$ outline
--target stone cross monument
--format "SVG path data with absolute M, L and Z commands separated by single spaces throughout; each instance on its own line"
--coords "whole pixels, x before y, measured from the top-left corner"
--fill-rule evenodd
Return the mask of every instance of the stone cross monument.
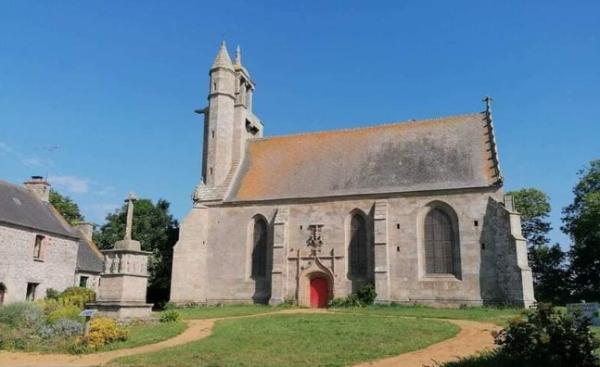
M 150 316 L 152 304 L 146 303 L 146 297 L 148 273 L 147 269 L 149 252 L 142 251 L 139 241 L 133 240 L 131 235 L 132 231 L 134 203 L 137 199 L 134 194 L 130 193 L 127 199 L 127 219 L 124 239 L 116 242 L 113 249 L 102 251 L 104 258 L 104 271 L 101 277 L 98 293 L 97 302 L 87 305 L 91 308 L 97 309 L 100 314 L 119 319 L 141 318 Z

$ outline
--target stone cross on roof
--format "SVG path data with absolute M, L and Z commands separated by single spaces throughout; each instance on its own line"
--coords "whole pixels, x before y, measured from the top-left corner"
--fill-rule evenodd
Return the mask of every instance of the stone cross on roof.
M 485 112 L 487 115 L 491 114 L 491 105 L 493 101 L 493 98 L 489 96 L 485 96 L 483 99 L 483 102 L 485 102 L 485 108 L 486 106 Z
M 127 212 L 126 227 L 124 240 L 130 240 L 132 239 L 131 235 L 132 231 L 133 215 L 134 206 L 133 204 L 137 199 L 136 195 L 132 192 L 130 192 L 126 200 L 124 201 L 128 203 Z

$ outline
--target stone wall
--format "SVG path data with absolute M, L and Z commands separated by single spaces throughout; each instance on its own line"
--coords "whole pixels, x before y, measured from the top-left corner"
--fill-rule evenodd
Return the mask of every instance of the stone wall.
M 171 301 L 178 303 L 229 303 L 252 302 L 261 285 L 251 277 L 251 232 L 253 216 L 262 215 L 271 224 L 270 263 L 271 303 L 277 303 L 287 299 L 302 300 L 308 283 L 304 279 L 318 272 L 332 281 L 332 297 L 342 297 L 352 292 L 352 283 L 347 275 L 347 254 L 351 212 L 362 211 L 370 220 L 372 254 L 375 268 L 370 269 L 374 276 L 379 302 L 447 304 L 480 304 L 502 300 L 512 303 L 522 303 L 524 296 L 519 296 L 518 289 L 528 288 L 527 269 L 514 254 L 518 251 L 511 230 L 510 217 L 498 202 L 502 200 L 502 190 L 489 189 L 430 194 L 392 195 L 387 197 L 283 202 L 265 204 L 195 207 L 183 222 L 178 243 L 175 247 Z M 457 234 L 460 246 L 460 268 L 456 276 L 429 276 L 424 272 L 423 223 L 428 206 L 436 204 L 451 207 L 457 218 Z M 311 257 L 306 244 L 309 233 L 309 225 L 322 224 L 323 245 L 317 261 Z M 489 209 L 494 202 L 494 210 Z
M 73 287 L 78 247 L 78 240 L 35 231 L 5 224 L 0 224 L 0 280 L 7 288 L 4 301 L 6 303 L 10 302 L 25 301 L 28 283 L 39 283 L 36 292 L 36 299 L 45 298 L 46 289 L 51 288 L 61 291 L 68 287 Z M 45 236 L 42 246 L 42 255 L 40 260 L 33 260 L 35 239 L 37 234 Z

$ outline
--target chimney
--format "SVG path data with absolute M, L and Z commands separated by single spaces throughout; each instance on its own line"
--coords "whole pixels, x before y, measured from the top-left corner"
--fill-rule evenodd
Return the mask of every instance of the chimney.
M 92 241 L 92 238 L 94 226 L 92 223 L 86 222 L 80 222 L 74 225 L 74 227 L 83 235 L 84 239 L 89 240 L 87 241 Z
M 41 176 L 32 176 L 30 180 L 25 182 L 24 186 L 37 196 L 41 201 L 45 202 L 49 202 L 50 184 Z

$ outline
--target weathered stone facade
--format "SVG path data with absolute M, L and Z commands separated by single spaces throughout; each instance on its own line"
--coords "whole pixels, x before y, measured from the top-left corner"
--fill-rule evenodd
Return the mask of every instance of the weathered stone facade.
M 82 249 L 96 250 L 94 244 L 82 243 L 84 239 L 80 232 L 66 223 L 48 202 L 49 184 L 40 178 L 34 178 L 23 187 L 0 181 L 0 294 L 0 302 L 7 303 L 45 298 L 47 288 L 51 288 L 57 291 L 79 284 L 81 276 L 90 270 L 90 264 L 102 262 L 98 257 L 87 256 L 84 264 L 81 260 Z M 97 284 L 100 273 L 91 269 L 88 285 L 91 289 Z
M 238 55 L 232 64 L 223 45 L 211 70 L 211 86 L 208 108 L 201 110 L 205 115 L 203 180 L 193 193 L 194 207 L 181 224 L 179 241 L 174 252 L 171 301 L 178 303 L 224 303 L 267 302 L 275 304 L 288 300 L 313 306 L 313 280 L 319 278 L 327 283 L 327 298 L 343 297 L 369 282 L 375 285 L 378 302 L 423 303 L 442 305 L 509 303 L 527 306 L 534 302 L 531 273 L 527 263 L 525 243 L 521 235 L 519 217 L 504 201 L 490 111 L 429 121 L 385 125 L 369 128 L 268 138 L 262 138 L 262 126 L 241 94 L 255 89 Z M 350 243 L 363 231 L 360 242 L 363 276 L 355 275 Z M 254 268 L 264 266 L 255 257 L 262 245 L 262 232 L 257 223 L 267 223 L 265 248 L 266 274 L 256 273 Z M 433 211 L 443 213 L 438 221 L 431 225 Z M 352 221 L 357 215 L 361 218 L 359 231 Z

